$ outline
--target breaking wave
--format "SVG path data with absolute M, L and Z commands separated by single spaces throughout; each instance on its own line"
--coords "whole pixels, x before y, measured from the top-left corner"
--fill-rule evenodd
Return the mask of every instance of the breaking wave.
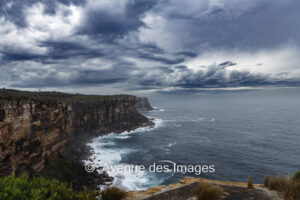
M 162 125 L 163 120 L 159 119 L 154 119 L 153 121 L 155 125 L 152 127 L 144 127 L 138 128 L 132 131 L 126 131 L 120 134 L 113 133 L 103 136 L 94 139 L 88 146 L 90 146 L 92 150 L 92 154 L 88 160 L 84 161 L 86 164 L 92 162 L 93 166 L 100 167 L 106 165 L 117 167 L 122 167 L 128 164 L 122 162 L 122 158 L 136 151 L 135 149 L 123 148 L 118 148 L 115 141 L 117 139 L 126 139 L 130 138 L 132 134 L 138 134 L 150 131 Z M 111 169 L 105 172 L 107 172 L 110 176 L 114 177 L 113 185 L 120 187 L 126 190 L 143 190 L 153 185 L 157 185 L 161 184 L 164 180 L 163 178 L 157 178 L 154 174 L 147 171 L 143 171 L 123 172 L 121 173 Z

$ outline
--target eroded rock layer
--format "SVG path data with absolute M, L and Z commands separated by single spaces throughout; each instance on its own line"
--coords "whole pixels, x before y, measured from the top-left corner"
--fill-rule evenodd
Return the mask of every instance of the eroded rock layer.
M 147 118 L 138 113 L 136 105 L 138 101 L 137 97 L 124 95 L 114 96 L 96 96 L 70 95 L 62 93 L 36 93 L 22 92 L 11 90 L 0 90 L 0 176 L 8 175 L 13 171 L 17 173 L 32 170 L 38 172 L 43 169 L 46 155 L 50 157 L 56 154 L 65 152 L 70 141 L 75 133 L 80 134 L 88 134 L 95 133 L 99 135 L 112 131 L 119 131 L 130 130 L 139 126 L 147 124 L 149 122 Z

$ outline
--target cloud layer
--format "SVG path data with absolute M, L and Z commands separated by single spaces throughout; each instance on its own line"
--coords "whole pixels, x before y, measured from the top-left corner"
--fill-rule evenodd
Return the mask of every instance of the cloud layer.
M 33 88 L 65 88 L 106 87 L 112 90 L 118 88 L 122 90 L 148 90 L 170 88 L 184 88 L 188 89 L 201 88 L 256 87 L 275 86 L 300 86 L 300 80 L 300 23 L 299 19 L 300 2 L 296 0 L 230 0 L 226 1 L 216 0 L 188 0 L 184 1 L 174 0 L 165 1 L 149 0 L 63 0 L 32 0 L 26 1 L 15 0 L 0 2 L 0 85 L 4 87 Z

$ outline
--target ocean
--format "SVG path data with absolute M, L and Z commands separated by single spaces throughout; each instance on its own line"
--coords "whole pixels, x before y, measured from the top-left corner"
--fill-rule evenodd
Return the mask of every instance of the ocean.
M 113 184 L 128 190 L 141 190 L 153 186 L 174 183 L 186 176 L 201 177 L 212 179 L 235 181 L 247 181 L 248 176 L 252 176 L 255 183 L 262 183 L 265 175 L 291 175 L 300 168 L 300 89 L 266 89 L 261 90 L 215 91 L 200 91 L 196 93 L 185 93 L 155 94 L 149 95 L 150 102 L 155 110 L 142 113 L 155 121 L 155 126 L 140 128 L 134 131 L 117 134 L 112 133 L 102 137 L 96 138 L 88 145 L 92 147 L 93 154 L 90 158 L 94 165 L 101 166 L 121 167 L 128 166 L 144 166 L 145 170 L 117 171 L 116 168 L 107 169 L 109 174 L 115 177 Z M 155 165 L 168 165 L 173 170 L 174 164 L 188 167 L 180 171 L 169 170 L 163 171 L 149 169 Z M 207 167 L 213 168 L 210 172 Z

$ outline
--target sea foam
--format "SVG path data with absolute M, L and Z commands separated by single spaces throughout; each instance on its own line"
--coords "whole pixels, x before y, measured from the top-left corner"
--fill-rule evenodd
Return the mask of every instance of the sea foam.
M 85 164 L 90 163 L 97 167 L 101 167 L 105 165 L 113 166 L 115 167 L 128 165 L 126 163 L 122 163 L 122 158 L 136 151 L 135 149 L 125 149 L 116 147 L 115 139 L 126 139 L 130 138 L 132 134 L 138 134 L 147 132 L 152 130 L 161 126 L 164 120 L 158 119 L 153 119 L 154 126 L 145 127 L 141 127 L 136 129 L 132 131 L 126 131 L 119 134 L 113 133 L 103 136 L 94 139 L 93 142 L 88 144 L 91 148 L 93 154 L 85 162 L 84 160 Z M 128 171 L 124 172 L 120 172 L 110 169 L 108 169 L 107 173 L 114 178 L 113 185 L 120 187 L 126 190 L 142 190 L 146 189 L 149 185 L 157 185 L 163 182 L 163 179 L 158 179 L 151 173 L 147 171 L 134 171 L 132 172 Z M 98 172 L 101 173 L 101 171 Z

